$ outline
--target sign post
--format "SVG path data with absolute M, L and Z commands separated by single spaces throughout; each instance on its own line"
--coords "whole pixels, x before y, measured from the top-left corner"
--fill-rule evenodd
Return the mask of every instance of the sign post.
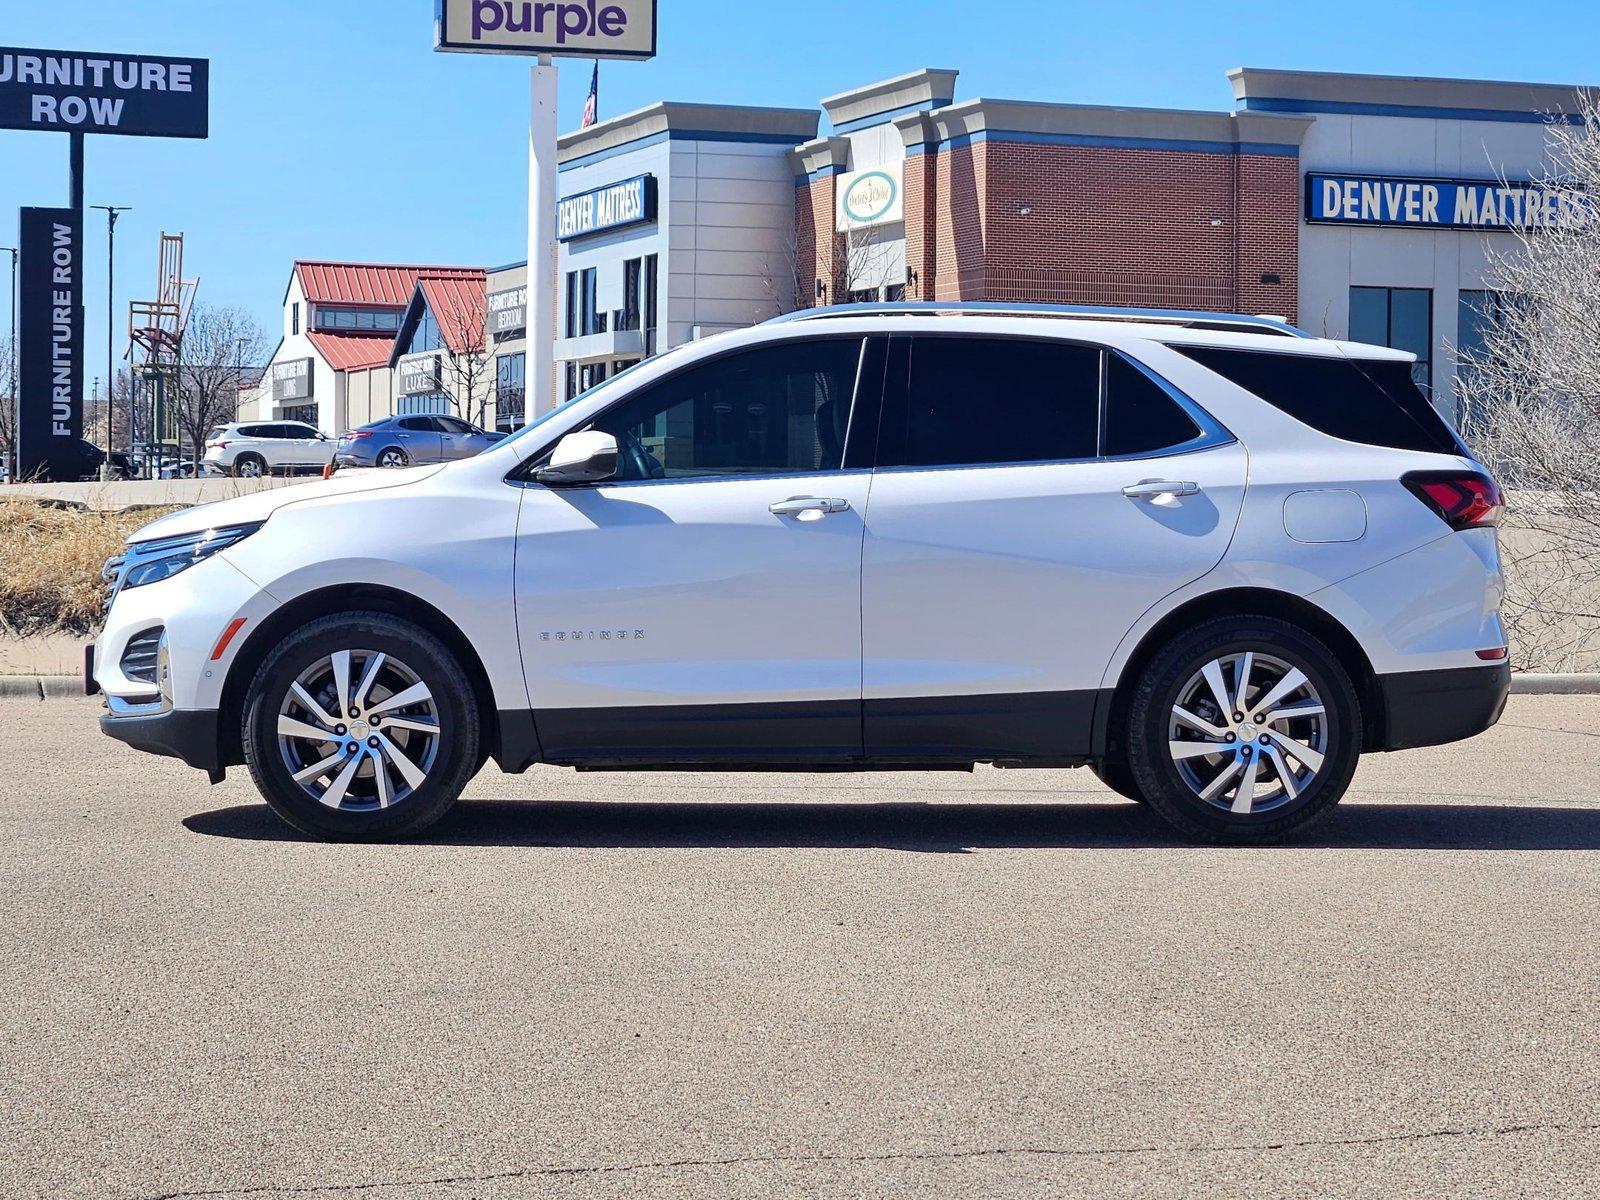
M 529 186 L 526 319 L 529 369 L 525 398 L 525 419 L 530 422 L 539 414 L 541 395 L 549 397 L 545 410 L 555 407 L 554 345 L 556 329 L 557 267 L 556 212 L 559 201 L 557 174 L 557 56 L 646 60 L 655 56 L 657 45 L 656 0 L 568 0 L 554 3 L 529 0 L 436 0 L 435 47 L 438 51 L 533 55 L 537 60 L 530 75 Z
M 546 410 L 556 407 L 554 344 L 557 326 L 555 306 L 558 289 L 558 267 L 556 243 L 556 208 L 558 201 L 557 137 L 558 68 L 549 56 L 542 55 L 531 71 L 529 204 L 527 227 L 527 343 L 530 386 L 524 388 L 524 422 L 531 423 L 538 417 L 539 395 L 548 395 Z
M 58 480 L 77 480 L 83 465 L 77 442 L 82 433 L 83 354 L 84 350 L 82 289 L 83 227 L 81 212 L 71 208 L 25 208 L 21 210 L 21 246 L 18 444 L 21 458 L 17 478 L 40 477 Z
M 18 438 L 15 478 L 78 479 L 83 464 L 76 443 L 83 431 L 83 290 L 84 134 L 200 138 L 208 137 L 209 60 L 0 47 L 0 129 L 64 132 L 69 135 L 69 206 L 65 209 L 22 209 Z

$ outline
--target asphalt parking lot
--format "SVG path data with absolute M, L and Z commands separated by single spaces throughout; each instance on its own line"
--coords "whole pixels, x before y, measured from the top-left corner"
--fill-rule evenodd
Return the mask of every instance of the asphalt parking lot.
M 140 756 L 99 736 L 91 701 L 0 701 L 0 857 L 6 915 L 0 967 L 0 1194 L 9 1197 L 521 1198 L 525 1197 L 1576 1196 L 1600 1191 L 1600 697 L 1516 696 L 1502 726 L 1469 744 L 1367 760 L 1348 802 L 1310 845 L 1261 851 L 1183 847 L 1084 772 L 824 776 L 484 774 L 452 818 L 422 844 L 371 848 L 306 844 L 275 823 L 240 771 L 215 790 L 182 766 Z

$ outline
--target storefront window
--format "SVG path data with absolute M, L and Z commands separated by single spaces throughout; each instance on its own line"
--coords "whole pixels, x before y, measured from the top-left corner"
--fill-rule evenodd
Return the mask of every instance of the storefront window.
M 655 354 L 657 350 L 658 306 L 658 256 L 653 254 L 645 257 L 643 265 L 642 298 L 643 324 L 645 333 L 644 350 L 647 357 Z
M 1513 298 L 1513 294 L 1489 290 L 1461 290 L 1458 297 L 1458 331 L 1455 346 L 1457 378 L 1470 371 L 1472 362 L 1482 362 L 1486 356 L 1488 336 L 1502 318 L 1507 306 Z M 1469 416 L 1458 399 L 1457 421 L 1463 421 Z
M 1349 337 L 1353 341 L 1390 347 L 1418 355 L 1412 369 L 1413 379 L 1425 395 L 1432 395 L 1431 351 L 1432 347 L 1432 289 L 1365 287 L 1352 287 L 1350 291 Z
M 525 413 L 525 353 L 497 355 L 496 362 L 496 427 L 507 430 L 515 429 L 522 424 Z
M 441 392 L 435 393 L 400 397 L 397 404 L 397 412 L 404 415 L 421 414 L 447 414 L 451 412 L 451 404 L 448 396 Z

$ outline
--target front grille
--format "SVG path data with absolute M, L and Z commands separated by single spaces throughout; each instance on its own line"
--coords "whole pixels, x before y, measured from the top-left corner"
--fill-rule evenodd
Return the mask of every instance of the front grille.
M 161 626 L 141 633 L 132 638 L 125 649 L 120 662 L 122 672 L 130 679 L 156 686 L 158 682 L 158 664 L 159 644 L 164 631 Z

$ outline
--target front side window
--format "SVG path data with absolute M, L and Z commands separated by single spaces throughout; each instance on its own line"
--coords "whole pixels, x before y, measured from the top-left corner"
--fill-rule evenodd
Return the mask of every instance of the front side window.
M 937 466 L 1001 464 L 1093 458 L 1097 457 L 1100 399 L 1100 351 L 1095 347 L 1038 339 L 943 336 L 912 337 L 906 396 L 886 407 L 879 444 L 879 466 Z
M 786 343 L 733 353 L 679 373 L 603 414 L 590 427 L 614 435 L 620 444 L 618 480 L 718 478 L 840 470 L 862 347 L 862 339 L 821 339 Z

